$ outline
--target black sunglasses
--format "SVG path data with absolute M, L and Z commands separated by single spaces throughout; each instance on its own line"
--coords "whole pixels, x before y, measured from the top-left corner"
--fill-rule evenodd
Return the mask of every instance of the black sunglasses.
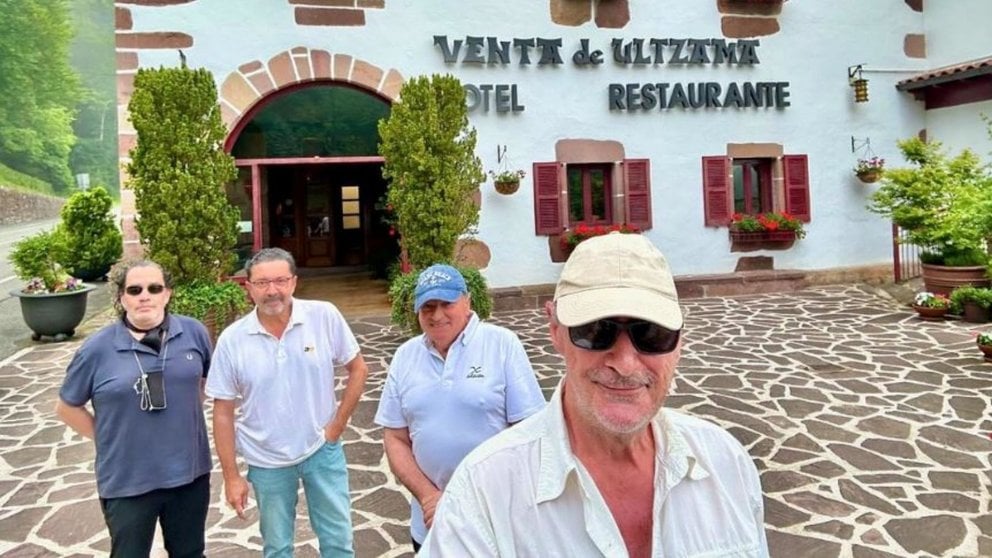
M 672 352 L 677 346 L 680 338 L 681 329 L 677 330 L 672 330 L 649 321 L 641 320 L 618 321 L 611 319 L 602 319 L 597 321 L 568 328 L 570 340 L 576 346 L 583 349 L 595 351 L 605 351 L 612 347 L 617 340 L 621 332 L 626 331 L 633 345 L 638 352 L 645 354 L 663 354 Z
M 134 296 L 138 296 L 147 288 L 148 292 L 154 295 L 162 293 L 165 288 L 163 284 L 149 284 L 147 287 L 139 285 L 131 285 L 124 288 L 127 295 Z

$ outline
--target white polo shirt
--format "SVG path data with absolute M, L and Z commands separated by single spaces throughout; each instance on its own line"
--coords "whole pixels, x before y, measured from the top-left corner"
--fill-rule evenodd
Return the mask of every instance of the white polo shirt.
M 543 408 L 546 403 L 524 349 L 517 336 L 510 330 L 480 321 L 474 311 L 468 324 L 449 349 L 446 360 L 429 343 L 425 335 L 410 339 L 397 350 L 393 358 L 375 418 L 377 424 L 390 428 L 408 428 L 413 445 L 413 453 L 418 466 L 435 485 L 443 490 L 461 459 L 483 441 Z M 426 529 L 419 504 L 414 498 L 411 502 L 411 534 L 417 542 L 426 539 Z
M 465 458 L 449 483 L 435 513 L 433 525 L 419 556 L 423 558 L 479 556 L 520 557 L 627 557 L 627 551 L 621 533 L 593 479 L 571 451 L 562 409 L 561 383 L 546 408 L 534 416 L 482 444 Z M 657 443 L 653 505 L 652 556 L 756 557 L 768 557 L 763 520 L 762 492 L 757 471 L 746 451 L 728 432 L 706 421 L 670 410 L 662 410 L 650 423 Z
M 334 368 L 348 363 L 359 354 L 358 343 L 340 312 L 329 302 L 294 299 L 289 324 L 281 339 L 269 334 L 259 322 L 256 309 L 231 325 L 219 337 L 205 388 L 208 397 L 225 400 L 237 400 L 239 411 L 236 420 L 236 443 L 238 451 L 250 465 L 269 468 L 289 466 L 305 460 L 325 443 L 324 426 L 329 423 L 336 411 Z

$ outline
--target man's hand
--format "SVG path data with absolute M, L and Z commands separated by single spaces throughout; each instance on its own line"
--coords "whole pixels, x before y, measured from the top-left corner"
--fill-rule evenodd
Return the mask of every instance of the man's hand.
M 247 504 L 249 489 L 248 482 L 240 475 L 235 478 L 229 479 L 225 479 L 224 484 L 226 501 L 236 512 L 239 518 L 244 519 L 245 517 L 244 510 Z
M 344 424 L 337 421 L 332 421 L 324 427 L 324 432 L 325 440 L 329 442 L 337 442 L 340 438 L 344 429 Z
M 419 501 L 423 512 L 424 521 L 427 528 L 430 529 L 432 525 L 435 511 L 439 500 L 442 494 L 441 490 L 435 490 Z

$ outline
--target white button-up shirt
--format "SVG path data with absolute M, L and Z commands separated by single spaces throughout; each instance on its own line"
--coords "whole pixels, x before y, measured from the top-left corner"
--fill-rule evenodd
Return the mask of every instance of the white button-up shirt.
M 592 477 L 572 453 L 563 416 L 560 384 L 547 407 L 527 420 L 485 442 L 465 458 L 447 486 L 420 557 L 590 557 L 594 556 L 627 557 L 627 551 L 621 533 Z M 657 446 L 653 503 L 652 555 L 660 557 L 768 557 L 761 489 L 757 470 L 743 447 L 726 431 L 706 421 L 671 410 L 661 410 L 651 423 Z

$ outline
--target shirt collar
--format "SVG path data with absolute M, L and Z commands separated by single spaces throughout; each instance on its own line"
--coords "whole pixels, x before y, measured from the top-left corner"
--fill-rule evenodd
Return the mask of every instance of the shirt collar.
M 286 329 L 287 332 L 291 327 L 305 323 L 303 319 L 304 314 L 300 307 L 295 297 L 291 297 L 291 314 Z M 267 331 L 261 323 L 258 317 L 258 308 L 256 304 L 254 309 L 248 314 L 248 325 L 250 334 L 261 334 L 268 335 Z
M 452 344 L 460 344 L 464 346 L 468 345 L 474 337 L 480 323 L 480 320 L 476 312 L 472 311 L 470 317 L 469 321 L 465 327 Z M 432 349 L 433 345 L 426 334 L 421 334 L 422 341 L 427 349 Z
M 562 392 L 565 381 L 563 377 L 556 388 L 546 408 L 547 415 L 546 430 L 541 437 L 539 465 L 536 500 L 538 504 L 558 498 L 564 491 L 569 475 L 578 474 L 576 459 L 571 449 L 563 412 Z M 709 474 L 701 464 L 683 435 L 671 426 L 665 417 L 665 412 L 662 408 L 650 423 L 656 442 L 656 476 L 664 479 L 667 492 L 685 478 L 692 480 L 707 478 Z
M 116 351 L 124 351 L 141 350 L 155 354 L 151 349 L 139 343 L 129 332 L 122 319 L 118 319 L 114 324 L 113 344 Z M 179 336 L 183 331 L 182 322 L 171 315 L 168 320 L 168 324 L 167 339 Z

